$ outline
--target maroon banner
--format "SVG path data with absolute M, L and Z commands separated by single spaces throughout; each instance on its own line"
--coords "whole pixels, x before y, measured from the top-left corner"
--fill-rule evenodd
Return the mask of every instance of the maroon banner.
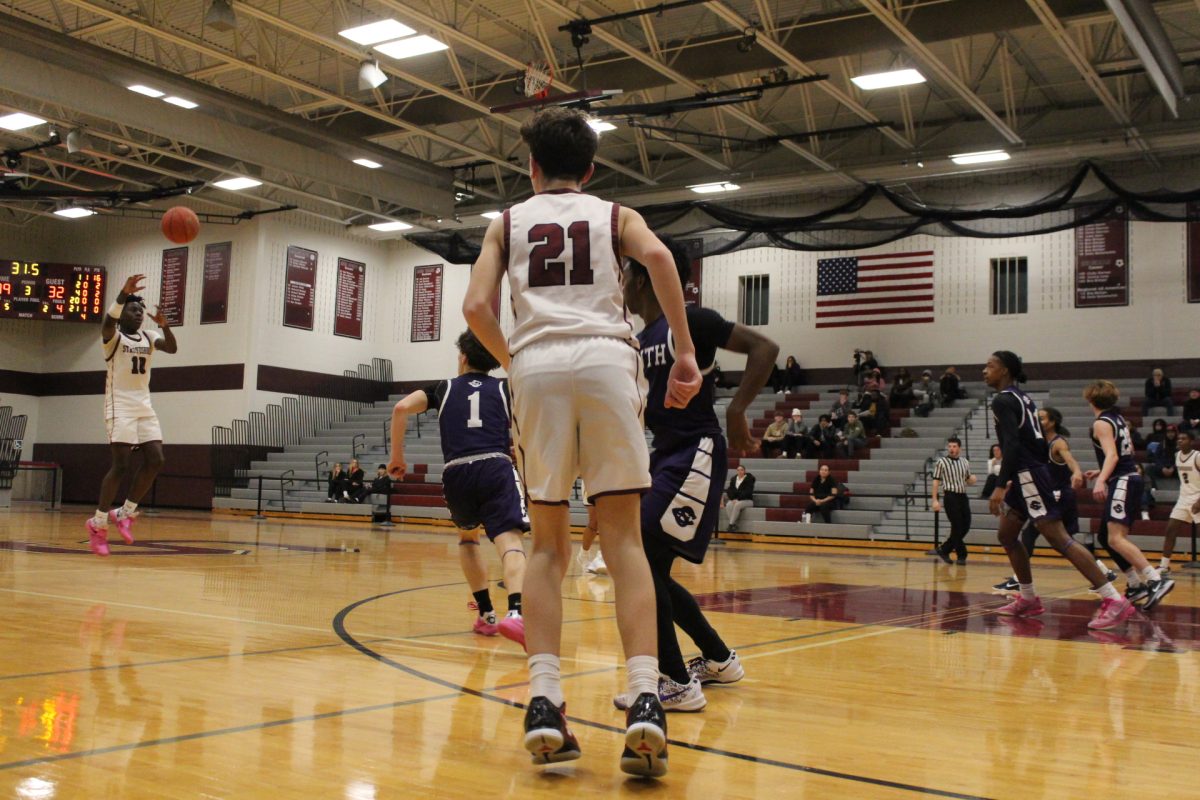
M 340 257 L 337 263 L 337 277 L 334 316 L 334 335 L 362 339 L 362 306 L 365 283 L 365 264 Z
M 682 240 L 682 244 L 691 258 L 691 273 L 689 279 L 684 287 L 684 294 L 685 304 L 698 306 L 702 305 L 702 293 L 703 243 L 701 239 Z
M 415 267 L 414 274 L 411 333 L 409 341 L 416 342 L 440 341 L 443 265 L 437 265 Z
M 1187 298 L 1189 303 L 1195 303 L 1200 302 L 1200 203 L 1192 203 L 1187 206 L 1188 219 L 1197 220 L 1186 223 L 1187 239 Z
M 172 327 L 183 326 L 186 291 L 186 282 L 188 258 L 188 247 L 163 249 L 161 264 L 161 275 L 159 307 L 167 323 Z
M 291 244 L 287 250 L 284 295 L 284 309 L 283 326 L 313 331 L 314 302 L 317 259 L 317 252 Z
M 1123 207 L 1118 207 L 1113 217 L 1080 226 L 1075 229 L 1076 262 L 1075 293 L 1075 308 L 1123 306 L 1129 305 L 1129 241 L 1128 224 Z
M 203 266 L 202 302 L 200 324 L 227 323 L 228 305 L 230 283 L 231 259 L 232 242 L 209 244 L 205 246 Z

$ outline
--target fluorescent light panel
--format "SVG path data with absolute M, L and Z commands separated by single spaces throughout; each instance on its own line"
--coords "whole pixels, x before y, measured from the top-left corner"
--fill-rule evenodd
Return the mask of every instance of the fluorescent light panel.
M 165 93 L 163 92 L 148 86 L 140 84 L 135 84 L 126 87 L 131 91 L 153 98 L 159 98 L 163 97 Z
M 375 46 L 375 50 L 392 58 L 399 59 L 417 56 L 446 49 L 447 45 L 426 35 L 417 35 Z
M 725 182 L 714 183 L 695 185 L 687 187 L 694 192 L 702 194 L 729 192 L 740 190 L 740 186 L 736 184 Z
M 367 227 L 373 230 L 383 232 L 390 232 L 411 229 L 413 226 L 407 223 L 398 221 L 390 221 L 388 222 L 372 224 Z
M 163 97 L 164 102 L 186 109 L 193 109 L 199 106 L 198 104 L 192 101 L 176 96 Z
M 1010 154 L 1003 150 L 990 150 L 977 152 L 951 155 L 950 158 L 953 163 L 960 165 L 967 165 L 1005 161 L 1010 159 Z
M 358 158 L 353 160 L 353 163 L 371 169 L 376 169 L 381 168 L 382 164 L 366 158 Z
M 72 219 L 92 216 L 95 212 L 88 208 L 76 207 L 66 207 L 68 208 L 57 209 L 54 213 L 59 216 Z
M 502 216 L 502 212 L 498 211 L 489 211 L 481 213 L 481 216 L 490 219 L 495 219 Z
M 219 188 L 233 191 L 237 191 L 261 185 L 261 182 L 247 177 L 237 177 L 214 182 L 212 185 Z
M 863 75 L 851 78 L 852 82 L 864 90 L 874 90 L 922 83 L 926 81 L 925 77 L 918 71 L 914 69 L 902 69 L 886 72 Z
M 0 117 L 0 128 L 12 131 L 17 131 L 43 124 L 47 121 L 35 116 L 19 112 L 16 112 Z
M 416 32 L 407 26 L 393 19 L 387 19 L 340 31 L 338 35 L 362 45 L 371 45 L 412 35 Z
M 615 130 L 617 126 L 615 124 L 599 119 L 589 119 L 588 124 L 596 133 L 600 133 L 608 131 Z

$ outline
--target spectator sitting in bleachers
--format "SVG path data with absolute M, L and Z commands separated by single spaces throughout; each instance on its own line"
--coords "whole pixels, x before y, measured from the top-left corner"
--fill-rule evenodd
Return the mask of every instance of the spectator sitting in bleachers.
M 1153 420 L 1150 434 L 1144 438 L 1143 449 L 1152 452 L 1163 446 L 1166 437 L 1167 421 L 1161 418 Z
M 340 502 L 344 499 L 348 499 L 348 477 L 341 463 L 338 462 L 333 465 L 328 477 L 328 489 L 327 502 Z
M 1171 380 L 1163 374 L 1163 370 L 1157 368 L 1152 371 L 1152 375 L 1145 382 L 1144 400 L 1142 411 L 1143 415 L 1147 414 L 1151 407 L 1164 407 L 1168 417 L 1174 416 L 1174 402 L 1172 396 L 1172 389 Z
M 1132 444 L 1135 450 L 1145 450 L 1147 447 L 1147 440 L 1142 434 L 1137 424 L 1127 420 L 1127 426 Z
M 1200 433 L 1200 389 L 1194 388 L 1189 391 L 1188 398 L 1183 404 L 1183 417 L 1180 427 L 1181 431 L 1187 431 L 1194 434 Z
M 1144 466 L 1148 484 L 1156 488 L 1158 479 L 1163 478 L 1174 478 L 1176 474 L 1175 459 L 1177 448 L 1178 427 L 1172 424 L 1165 427 L 1162 439 L 1155 443 L 1159 446 L 1147 448 L 1147 456 Z
M 821 464 L 818 471 L 818 477 L 814 479 L 810 487 L 810 500 L 806 510 L 806 522 L 811 521 L 811 515 L 815 512 L 820 515 L 826 524 L 831 523 L 831 515 L 836 506 L 837 497 L 839 491 L 836 479 L 832 476 L 828 465 Z
M 987 473 L 981 497 L 985 499 L 989 497 L 995 489 L 996 485 L 1001 469 L 1002 457 L 1001 449 L 999 444 L 993 444 L 990 449 L 990 453 L 987 463 Z
M 930 408 L 937 407 L 940 405 L 941 397 L 939 384 L 933 380 L 931 371 L 927 369 L 922 372 L 921 379 L 914 386 L 914 391 L 915 399 L 919 405 L 930 404 Z
M 854 374 L 856 386 L 861 388 L 868 375 L 874 370 L 879 368 L 879 364 L 871 350 L 860 350 L 856 349 L 854 355 Z
M 844 439 L 844 446 L 847 458 L 852 458 L 855 451 L 865 447 L 867 443 L 867 437 L 864 426 L 858 417 L 858 412 L 852 411 L 848 414 L 847 422 L 843 431 Z
M 830 412 L 831 421 L 834 427 L 840 431 L 845 427 L 847 420 L 852 408 L 849 398 L 849 394 L 846 390 L 842 390 L 839 394 L 838 400 L 834 402 Z
M 915 396 L 914 382 L 907 368 L 901 367 L 896 373 L 889 397 L 889 402 L 892 408 L 910 408 Z
M 359 502 L 358 498 L 364 486 L 365 480 L 364 472 L 361 468 L 356 457 L 350 461 L 347 471 L 347 487 L 343 494 L 343 499 L 347 502 Z
M 873 390 L 865 393 L 859 404 L 859 418 L 869 435 L 882 435 L 888 429 L 890 410 L 882 393 L 878 390 Z
M 864 392 L 883 391 L 886 389 L 886 381 L 881 370 L 877 368 L 867 373 L 862 386 Z
M 372 495 L 379 494 L 390 495 L 392 482 L 390 477 L 387 472 L 386 465 L 380 463 L 377 468 L 377 475 L 368 486 L 364 486 L 355 497 L 355 502 L 360 503 Z
M 785 393 L 799 388 L 803 382 L 803 375 L 795 356 L 788 356 L 783 369 L 777 369 L 773 372 L 774 386 L 777 393 Z
M 736 466 L 736 473 L 731 479 L 721 503 L 721 507 L 726 509 L 728 520 L 727 531 L 737 531 L 737 522 L 743 510 L 754 506 L 753 494 L 756 480 L 753 475 L 748 473 L 743 465 Z
M 939 389 L 943 407 L 952 407 L 956 401 L 962 397 L 960 390 L 960 380 L 958 376 L 956 367 L 950 366 L 946 370 L 941 377 L 939 383 Z
M 823 458 L 835 458 L 838 439 L 837 429 L 833 427 L 830 415 L 824 414 L 819 417 L 819 423 L 810 430 L 809 437 L 812 444 L 813 452 Z
M 1136 467 L 1138 474 L 1143 477 L 1142 488 L 1141 513 L 1141 517 L 1144 521 L 1150 519 L 1149 512 L 1156 504 L 1156 488 L 1152 479 L 1144 465 L 1139 463 Z
M 781 413 L 776 412 L 774 416 L 774 422 L 768 426 L 762 438 L 761 445 L 763 458 L 779 458 L 783 457 L 786 440 L 788 424 Z
M 802 411 L 797 408 L 793 408 L 791 420 L 787 423 L 786 440 L 787 458 L 792 459 L 799 457 L 807 457 L 814 449 L 814 444 L 808 428 L 804 423 Z

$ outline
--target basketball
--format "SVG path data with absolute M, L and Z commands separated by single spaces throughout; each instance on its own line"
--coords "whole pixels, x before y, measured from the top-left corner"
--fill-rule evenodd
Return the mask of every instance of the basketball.
M 161 219 L 161 228 L 165 237 L 172 242 L 178 244 L 184 244 L 193 240 L 198 234 L 200 225 L 197 215 L 191 209 L 177 205 L 167 210 Z

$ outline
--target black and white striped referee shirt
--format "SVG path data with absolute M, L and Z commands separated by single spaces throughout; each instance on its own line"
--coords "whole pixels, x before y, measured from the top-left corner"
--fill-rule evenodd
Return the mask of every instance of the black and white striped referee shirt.
M 967 489 L 967 479 L 971 476 L 969 461 L 963 457 L 955 458 L 944 456 L 936 463 L 933 474 L 934 479 L 940 481 L 942 490 L 948 493 L 965 493 Z

